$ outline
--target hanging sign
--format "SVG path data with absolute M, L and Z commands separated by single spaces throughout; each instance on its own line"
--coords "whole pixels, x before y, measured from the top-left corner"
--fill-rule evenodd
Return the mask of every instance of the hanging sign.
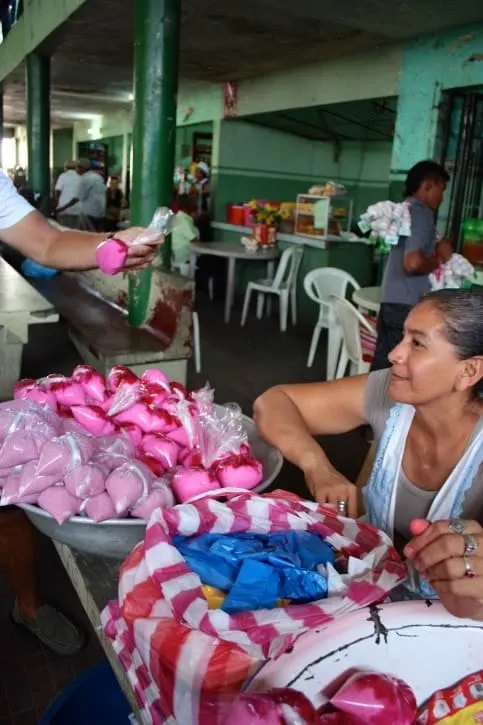
M 231 118 L 237 116 L 237 107 L 238 89 L 236 83 L 226 82 L 224 86 L 224 118 Z

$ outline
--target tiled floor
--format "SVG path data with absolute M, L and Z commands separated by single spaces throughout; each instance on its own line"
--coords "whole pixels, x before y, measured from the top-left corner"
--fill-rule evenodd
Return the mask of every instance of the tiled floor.
M 255 397 L 269 386 L 282 382 L 318 380 L 324 377 L 324 356 L 322 345 L 313 368 L 309 370 L 305 366 L 311 331 L 298 326 L 284 334 L 279 331 L 276 318 L 257 321 L 254 316 L 249 317 L 246 328 L 239 327 L 240 309 L 235 309 L 230 326 L 223 325 L 221 305 L 200 299 L 198 305 L 200 317 L 202 349 L 202 375 L 196 375 L 191 369 L 189 383 L 192 388 L 208 380 L 216 388 L 216 397 L 220 402 L 238 401 L 248 414 Z M 10 619 L 12 595 L 0 571 L 0 725 L 34 725 L 55 695 L 84 670 L 102 658 L 102 652 L 92 630 L 85 650 L 76 656 L 65 658 L 54 655 L 27 633 L 13 624 Z M 64 327 L 60 325 L 37 325 L 31 328 L 31 340 L 24 350 L 23 376 L 36 377 L 53 372 L 69 373 L 80 360 L 69 342 Z M 43 597 L 55 604 L 88 630 L 88 625 L 69 580 L 62 567 L 50 542 L 39 535 L 39 575 Z M 349 435 L 324 439 L 324 446 L 335 465 L 349 478 L 355 480 L 368 446 L 359 431 Z M 276 485 L 304 493 L 303 478 L 298 470 L 286 463 Z

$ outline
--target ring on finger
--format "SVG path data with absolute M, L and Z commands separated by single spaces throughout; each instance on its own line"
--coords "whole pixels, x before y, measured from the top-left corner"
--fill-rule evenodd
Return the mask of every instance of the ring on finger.
M 463 559 L 465 568 L 465 571 L 464 576 L 467 577 L 472 578 L 475 576 L 475 572 L 472 566 L 472 562 L 470 557 L 464 555 Z
M 467 557 L 473 556 L 478 548 L 478 541 L 474 536 L 470 535 L 463 535 L 464 545 L 464 556 Z
M 460 519 L 451 519 L 448 526 L 450 534 L 464 535 L 466 531 L 467 527 L 467 521 Z
M 348 503 L 347 499 L 338 499 L 337 502 L 337 510 L 340 515 L 345 516 L 347 515 L 347 511 Z

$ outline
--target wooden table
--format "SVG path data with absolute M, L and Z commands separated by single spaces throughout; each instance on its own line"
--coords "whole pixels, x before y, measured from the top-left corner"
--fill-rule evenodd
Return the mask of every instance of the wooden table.
M 84 554 L 54 540 L 55 547 L 88 617 L 124 694 L 128 700 L 139 723 L 143 722 L 141 715 L 137 706 L 133 690 L 114 650 L 103 631 L 100 622 L 100 614 L 109 601 L 118 597 L 118 576 L 119 568 L 122 562 L 104 557 Z
M 28 327 L 32 324 L 58 322 L 58 315 L 54 307 L 0 256 L 0 400 L 12 398 L 13 388 L 20 375 L 22 351 L 24 345 L 28 340 Z
M 273 279 L 274 273 L 274 263 L 280 253 L 278 249 L 274 246 L 254 253 L 248 252 L 241 243 L 233 242 L 210 242 L 206 243 L 194 243 L 190 245 L 190 276 L 194 279 L 196 263 L 196 257 L 205 254 L 219 257 L 226 258 L 228 262 L 227 267 L 227 276 L 224 323 L 229 323 L 234 299 L 236 261 L 240 260 L 252 262 L 256 262 L 263 261 L 267 263 L 267 279 Z
M 381 286 L 376 287 L 365 287 L 354 291 L 352 298 L 353 303 L 364 310 L 378 313 L 380 308 L 380 304 Z

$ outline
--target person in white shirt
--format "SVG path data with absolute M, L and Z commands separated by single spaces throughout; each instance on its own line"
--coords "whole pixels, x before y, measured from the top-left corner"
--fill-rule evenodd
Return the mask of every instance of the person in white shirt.
M 48 605 L 39 603 L 36 583 L 35 553 L 36 541 L 31 524 L 19 508 L 0 508 L 0 567 L 5 571 L 16 597 L 16 601 L 12 615 L 15 621 L 37 636 L 44 644 L 60 654 L 73 654 L 81 648 L 83 641 L 81 633 L 60 613 Z M 91 269 L 96 267 L 96 248 L 106 235 L 60 229 L 53 226 L 18 193 L 10 180 L 0 170 L 0 239 L 29 258 L 47 267 L 58 269 Z M 154 246 L 129 246 L 126 268 L 133 270 L 142 269 L 153 262 L 155 257 Z M 116 238 L 128 242 L 136 238 L 143 230 L 138 227 L 116 233 Z
M 55 187 L 55 196 L 57 219 L 62 226 L 74 229 L 79 229 L 79 217 L 81 208 L 79 203 L 68 207 L 68 213 L 59 213 L 59 209 L 68 205 L 71 201 L 79 196 L 79 191 L 80 177 L 76 171 L 77 165 L 77 161 L 66 161 L 64 172 L 59 175 Z
M 101 176 L 91 169 L 91 165 L 89 159 L 80 159 L 77 164 L 77 173 L 80 178 L 77 196 L 64 205 L 57 209 L 58 214 L 64 213 L 72 207 L 80 202 L 80 218 L 82 228 L 95 231 L 102 231 L 104 224 L 106 209 L 106 188 L 105 183 Z

